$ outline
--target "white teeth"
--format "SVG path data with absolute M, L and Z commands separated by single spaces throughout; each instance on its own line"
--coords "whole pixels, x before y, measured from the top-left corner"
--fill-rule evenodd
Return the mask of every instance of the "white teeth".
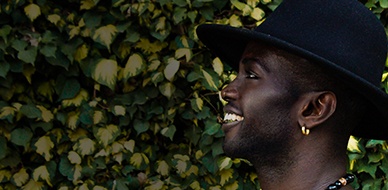
M 245 118 L 243 116 L 237 115 L 233 113 L 226 113 L 224 117 L 224 122 L 227 123 L 237 121 L 241 121 Z

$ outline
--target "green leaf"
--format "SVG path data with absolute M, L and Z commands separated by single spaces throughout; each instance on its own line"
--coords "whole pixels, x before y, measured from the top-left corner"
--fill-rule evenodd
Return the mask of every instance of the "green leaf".
M 2 38 L 7 45 L 8 40 L 7 42 L 7 37 L 10 33 L 12 29 L 12 27 L 8 25 L 3 25 L 5 26 L 1 27 L 0 32 L 0 37 L 2 37 Z
M 180 62 L 173 58 L 169 58 L 167 62 L 168 62 L 168 64 L 164 70 L 164 74 L 167 80 L 172 81 L 177 71 L 179 70 Z
M 149 122 L 148 121 L 144 121 L 136 119 L 135 119 L 133 123 L 134 129 L 136 130 L 137 134 L 140 134 L 148 130 L 150 126 Z
M 52 156 L 52 154 L 50 152 L 53 147 L 54 147 L 54 143 L 51 141 L 50 137 L 46 136 L 42 136 L 44 137 L 40 137 L 36 143 L 35 142 L 36 152 L 39 154 L 43 156 L 44 156 L 45 160 L 47 161 L 51 160 Z
M 219 123 L 218 123 L 214 120 L 206 120 L 205 123 L 205 129 L 204 133 L 209 135 L 213 135 L 217 133 L 220 129 L 221 127 Z
M 37 56 L 37 52 L 38 52 L 36 47 L 28 47 L 25 51 L 24 49 L 18 52 L 18 58 L 26 63 L 29 63 L 34 64 L 35 61 Z
M 33 119 L 33 118 L 37 118 L 41 117 L 41 113 L 42 114 L 40 110 L 34 105 L 30 104 L 26 105 L 24 105 L 20 108 L 20 112 L 26 116 L 27 117 Z
M 24 8 L 24 11 L 28 18 L 32 21 L 34 21 L 41 13 L 40 7 L 37 5 L 32 3 L 28 5 Z
M 6 62 L 0 62 L 0 77 L 6 78 L 7 75 L 9 70 L 10 70 L 10 64 Z
M 24 127 L 22 128 L 18 128 L 12 131 L 11 134 L 11 142 L 15 144 L 21 146 L 25 146 L 23 147 L 27 148 L 29 144 L 28 144 L 32 138 L 33 137 L 33 133 L 32 132 L 29 128 Z
M 123 76 L 124 74 L 124 79 L 127 80 L 131 77 L 133 77 L 139 74 L 144 70 L 146 66 L 144 60 L 141 55 L 136 53 L 132 55 L 131 55 L 127 61 L 126 65 L 125 66 Z
M 100 43 L 104 45 L 110 50 L 110 46 L 117 34 L 117 29 L 114 25 L 110 24 L 109 25 L 103 26 L 97 29 L 94 34 L 93 37 L 93 38 L 95 41 Z
M 63 85 L 64 86 L 60 85 L 58 86 L 60 89 L 59 95 L 60 93 L 59 100 L 68 99 L 74 98 L 80 91 L 81 90 L 79 82 L 75 79 L 74 78 L 66 79 L 66 80 Z
M 44 56 L 49 57 L 54 57 L 55 59 L 57 47 L 53 45 L 46 45 L 44 46 L 43 47 L 39 49 L 40 53 L 42 53 Z
M 7 156 L 7 140 L 4 138 L 6 137 L 0 136 L 0 160 L 1 160 Z
M 380 6 L 383 8 L 388 8 L 388 0 L 379 0 Z
M 161 132 L 162 135 L 167 137 L 170 138 L 171 141 L 173 141 L 173 138 L 176 131 L 176 129 L 175 125 L 169 125 L 171 126 L 162 129 Z
M 92 72 L 92 78 L 98 82 L 99 83 L 107 86 L 111 89 L 113 90 L 115 89 L 117 76 L 118 68 L 117 62 L 115 60 L 107 59 L 101 59 L 97 64 L 95 67 L 94 72 Z

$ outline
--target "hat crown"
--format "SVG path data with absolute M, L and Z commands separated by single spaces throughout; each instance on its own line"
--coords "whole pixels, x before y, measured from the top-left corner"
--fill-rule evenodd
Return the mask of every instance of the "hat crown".
M 381 75 L 384 69 L 387 50 L 387 41 L 385 32 L 383 27 L 374 14 L 361 4 L 355 0 L 284 0 L 282 4 L 259 26 L 254 31 L 264 33 L 299 47 L 332 62 L 340 67 L 355 74 L 374 85 L 379 87 L 381 80 Z

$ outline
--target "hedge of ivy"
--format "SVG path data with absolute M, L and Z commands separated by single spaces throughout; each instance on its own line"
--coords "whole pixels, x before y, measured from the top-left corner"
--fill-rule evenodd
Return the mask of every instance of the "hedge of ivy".
M 222 113 L 222 103 L 217 92 L 235 76 L 229 67 L 213 56 L 197 39 L 194 28 L 205 22 L 226 24 L 238 27 L 253 28 L 277 7 L 281 0 L 190 0 L 1 0 L 0 7 L 0 189 L 95 189 L 196 189 L 260 189 L 255 172 L 247 161 L 225 157 L 222 150 L 222 132 L 217 120 Z M 357 183 L 352 184 L 357 188 L 368 189 L 388 189 L 388 144 L 384 141 L 352 138 L 349 143 L 350 170 L 357 175 Z M 388 0 L 370 0 L 364 3 L 385 23 Z M 385 74 L 381 83 L 386 87 Z

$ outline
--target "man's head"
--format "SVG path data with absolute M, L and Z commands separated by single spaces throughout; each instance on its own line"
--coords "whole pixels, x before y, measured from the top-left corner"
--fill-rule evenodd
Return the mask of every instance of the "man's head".
M 198 38 L 223 61 L 238 70 L 241 57 L 248 43 L 253 41 L 267 44 L 306 59 L 323 69 L 335 79 L 326 78 L 316 83 L 320 87 L 330 80 L 334 83 L 344 83 L 343 87 L 351 87 L 356 93 L 347 94 L 361 94 L 370 109 L 362 117 L 351 134 L 360 137 L 378 139 L 388 139 L 388 128 L 386 124 L 388 120 L 388 96 L 380 87 L 381 79 L 387 55 L 387 40 L 384 28 L 374 14 L 356 0 L 338 0 L 334 1 L 320 0 L 309 1 L 305 0 L 283 0 L 276 10 L 272 13 L 254 30 L 250 30 L 215 24 L 207 24 L 197 27 Z M 337 88 L 321 95 L 316 94 L 315 98 L 325 96 L 324 100 L 340 99 L 348 99 L 341 95 L 342 87 Z M 340 105 L 336 105 L 336 110 L 342 109 Z M 310 78 L 315 79 L 315 74 Z M 296 64 L 297 68 L 301 65 Z M 302 89 L 296 90 L 292 88 L 297 92 Z
M 225 107 L 225 112 L 229 114 L 230 118 L 240 120 L 232 122 L 223 125 L 225 136 L 224 150 L 229 156 L 240 157 L 261 162 L 261 164 L 278 164 L 287 160 L 287 153 L 296 146 L 304 136 L 301 133 L 300 127 L 304 126 L 311 130 L 312 135 L 317 135 L 321 138 L 331 138 L 326 141 L 331 142 L 333 150 L 337 150 L 338 144 L 345 144 L 355 124 L 364 109 L 363 99 L 321 68 L 305 59 L 282 50 L 262 43 L 251 42 L 247 45 L 240 61 L 237 78 L 222 91 L 223 98 L 229 103 Z

